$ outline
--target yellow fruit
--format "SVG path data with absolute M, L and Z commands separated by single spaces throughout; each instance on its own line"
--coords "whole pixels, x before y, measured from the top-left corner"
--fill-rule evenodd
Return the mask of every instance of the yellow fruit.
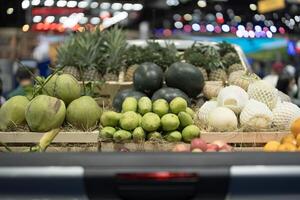
M 280 152 L 293 152 L 297 150 L 297 147 L 294 145 L 290 143 L 287 143 L 279 145 L 278 150 Z
M 300 135 L 297 135 L 296 139 L 297 143 L 297 147 L 298 145 L 300 148 Z
M 281 144 L 277 141 L 269 141 L 264 147 L 264 151 L 267 152 L 276 152 L 278 148 L 280 145 Z
M 300 151 L 300 147 L 299 148 L 298 146 L 297 151 Z
M 300 132 L 300 118 L 297 119 L 292 123 L 291 128 L 291 133 L 294 134 L 295 138 Z
M 289 134 L 285 136 L 281 139 L 281 143 L 284 143 L 282 144 L 286 143 L 290 143 L 294 145 L 298 144 L 297 143 L 297 142 L 293 134 Z

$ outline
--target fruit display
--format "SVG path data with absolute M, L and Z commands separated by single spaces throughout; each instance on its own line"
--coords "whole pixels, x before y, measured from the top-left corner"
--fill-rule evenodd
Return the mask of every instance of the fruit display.
M 265 81 L 254 78 L 255 76 L 247 72 L 236 71 L 231 74 L 238 74 L 242 75 L 244 79 L 243 82 L 235 82 L 232 80 L 240 78 L 236 75 L 233 75 L 237 77 L 230 76 L 232 85 L 220 89 L 218 95 L 213 99 L 204 103 L 197 112 L 198 118 L 205 130 L 212 131 L 218 131 L 222 132 L 235 131 L 252 131 L 256 132 L 263 131 L 278 131 L 289 130 L 292 123 L 296 118 L 300 117 L 300 108 L 291 102 L 286 102 L 280 93 L 275 88 Z M 228 109 L 234 111 L 229 113 Z
M 124 142 L 132 140 L 136 142 L 148 140 L 165 140 L 169 142 L 181 142 L 179 141 L 190 142 L 192 139 L 200 137 L 200 130 L 194 123 L 194 113 L 188 106 L 188 104 L 184 98 L 180 97 L 176 97 L 169 103 L 164 99 L 158 99 L 154 101 L 147 97 L 142 97 L 138 99 L 132 97 L 128 97 L 123 101 L 122 108 L 122 113 L 118 113 L 113 111 L 104 111 L 100 120 L 102 127 L 100 130 L 100 137 L 104 140 L 112 140 L 116 142 Z

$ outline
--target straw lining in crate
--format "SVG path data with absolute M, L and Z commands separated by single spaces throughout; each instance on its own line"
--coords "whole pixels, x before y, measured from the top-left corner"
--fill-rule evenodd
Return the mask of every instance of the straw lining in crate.
M 98 132 L 60 132 L 56 137 L 51 144 L 47 149 L 46 152 L 97 152 L 99 149 Z M 0 132 L 0 141 L 4 143 L 9 147 L 15 152 L 20 152 L 28 150 L 30 146 L 31 147 L 38 142 L 43 135 L 43 133 L 29 132 Z M 5 150 L 4 146 L 0 145 L 0 151 Z
M 262 151 L 264 146 L 268 141 L 273 140 L 280 141 L 282 137 L 290 132 L 203 132 L 200 137 L 206 141 L 206 142 L 210 143 L 217 140 L 222 140 L 230 144 L 234 147 L 234 151 Z M 123 148 L 127 148 L 131 151 L 156 152 L 163 151 L 171 151 L 176 144 L 177 143 L 171 143 L 160 141 L 155 142 L 147 141 L 143 143 L 135 143 L 133 142 L 125 143 L 101 142 L 101 152 L 109 152 L 118 151 Z

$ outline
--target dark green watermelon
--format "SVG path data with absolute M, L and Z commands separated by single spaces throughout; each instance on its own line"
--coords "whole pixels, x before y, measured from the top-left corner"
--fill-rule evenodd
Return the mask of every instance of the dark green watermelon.
M 178 88 L 179 89 L 186 93 L 189 97 L 193 98 L 198 96 L 201 92 L 204 86 L 204 79 L 202 74 L 200 70 L 192 64 L 186 63 L 177 62 L 177 63 L 172 64 L 169 68 L 166 73 L 166 83 L 168 87 Z
M 143 93 L 135 90 L 133 89 L 124 89 L 126 90 L 119 91 L 115 96 L 113 100 L 113 107 L 117 110 L 115 111 L 121 112 L 122 108 L 122 104 L 126 97 L 135 97 L 137 100 L 144 96 L 146 96 L 147 95 Z
M 152 97 L 152 101 L 154 101 L 158 99 L 164 99 L 169 102 L 171 102 L 174 98 L 178 97 L 182 97 L 183 98 L 187 101 L 190 106 L 191 102 L 191 101 L 189 97 L 182 91 L 176 88 L 166 87 L 165 87 L 158 90 L 154 93 Z
M 146 63 L 142 63 L 135 71 L 133 79 L 134 87 L 136 90 L 142 92 L 146 94 L 151 95 L 157 90 L 161 88 L 163 84 L 164 74 L 161 68 L 157 65 L 153 63 L 147 62 Z

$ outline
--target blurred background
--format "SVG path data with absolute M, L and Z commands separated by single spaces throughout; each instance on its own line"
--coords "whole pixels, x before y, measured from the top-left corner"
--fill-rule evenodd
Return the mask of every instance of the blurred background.
M 120 0 L 116 1 L 80 0 L 0 0 L 0 72 L 2 101 L 12 95 L 11 93 L 21 84 L 20 80 L 26 79 L 30 74 L 18 71 L 18 65 L 16 61 L 20 61 L 25 65 L 30 68 L 32 73 L 46 76 L 50 73 L 49 66 L 55 65 L 56 47 L 70 35 L 74 32 L 81 31 L 86 27 L 99 26 L 102 30 L 117 25 L 123 27 L 128 39 L 181 39 L 211 41 L 226 41 L 240 46 L 244 52 L 255 73 L 276 84 L 278 77 L 284 70 L 293 78 L 292 82 L 296 82 L 294 90 L 297 90 L 298 77 L 300 65 L 300 0 L 294 0 L 161 0 Z

